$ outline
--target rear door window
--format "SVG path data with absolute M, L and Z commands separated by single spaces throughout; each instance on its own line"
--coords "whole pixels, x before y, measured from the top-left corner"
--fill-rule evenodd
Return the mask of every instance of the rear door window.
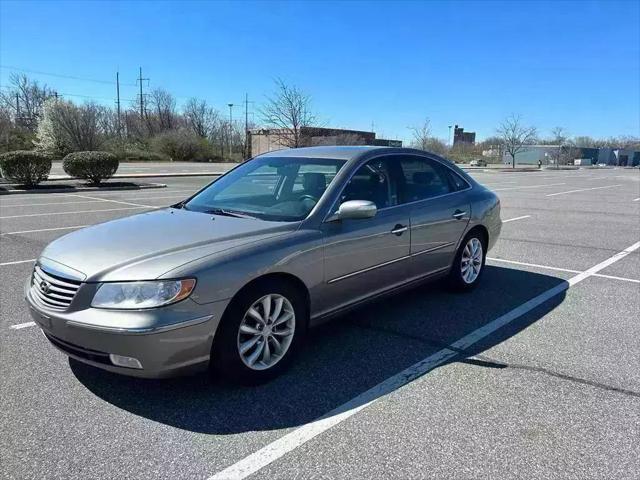
M 447 173 L 450 179 L 452 185 L 455 191 L 459 191 L 464 190 L 470 187 L 469 183 L 460 176 L 460 175 L 449 169 L 447 169 Z

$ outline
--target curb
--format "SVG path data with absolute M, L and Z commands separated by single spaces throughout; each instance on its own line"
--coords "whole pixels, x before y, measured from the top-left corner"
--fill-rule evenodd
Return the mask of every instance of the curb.
M 181 173 L 178 172 L 174 173 L 150 173 L 128 174 L 117 174 L 111 177 L 112 178 L 126 179 L 127 178 L 153 178 L 176 177 L 188 177 L 211 176 L 220 176 L 228 172 L 193 172 Z M 51 181 L 58 181 L 73 180 L 74 177 L 59 175 L 53 175 L 46 180 Z
M 102 187 L 83 187 L 71 189 L 67 188 L 53 188 L 33 190 L 26 190 L 16 189 L 0 191 L 0 196 L 5 195 L 34 194 L 59 193 L 66 193 L 71 194 L 81 192 L 91 192 L 114 191 L 133 191 L 151 189 L 165 188 L 168 185 L 160 183 L 150 183 L 136 186 Z
M 514 169 L 510 168 L 494 168 L 476 167 L 466 168 L 462 167 L 463 171 L 474 172 L 481 171 L 487 173 L 509 173 L 538 172 L 543 171 L 537 168 L 518 168 Z

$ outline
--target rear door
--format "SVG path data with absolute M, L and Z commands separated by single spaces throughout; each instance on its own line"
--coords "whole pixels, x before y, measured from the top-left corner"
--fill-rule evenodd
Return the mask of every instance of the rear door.
M 451 265 L 458 243 L 468 224 L 471 212 L 467 192 L 471 187 L 462 177 L 446 166 L 436 160 L 421 156 L 405 155 L 399 162 L 402 169 L 401 201 L 410 207 L 411 235 L 411 274 L 416 277 L 444 270 Z

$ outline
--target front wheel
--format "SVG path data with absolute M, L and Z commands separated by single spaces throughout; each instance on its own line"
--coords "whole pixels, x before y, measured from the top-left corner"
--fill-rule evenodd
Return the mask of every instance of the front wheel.
M 486 258 L 486 243 L 483 235 L 478 232 L 471 232 L 462 241 L 451 268 L 449 276 L 449 283 L 452 288 L 459 291 L 468 291 L 474 288 L 478 284 L 484 269 Z
M 289 364 L 306 331 L 306 309 L 301 296 L 297 290 L 286 284 L 280 285 L 263 284 L 242 293 L 232 303 L 223 318 L 214 342 L 212 354 L 213 367 L 232 381 L 245 384 L 256 384 L 270 380 L 282 372 Z

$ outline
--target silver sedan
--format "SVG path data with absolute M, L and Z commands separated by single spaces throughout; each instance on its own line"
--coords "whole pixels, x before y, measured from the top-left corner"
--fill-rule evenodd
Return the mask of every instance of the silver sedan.
M 473 289 L 482 277 L 487 252 L 495 243 L 501 230 L 500 205 L 497 196 L 445 159 L 412 149 L 367 147 L 315 147 L 271 152 L 246 161 L 179 204 L 85 228 L 57 239 L 44 249 L 24 290 L 33 317 L 52 344 L 76 360 L 114 372 L 141 377 L 166 377 L 211 367 L 238 382 L 253 383 L 268 380 L 285 369 L 303 343 L 307 329 L 365 302 L 427 280 L 445 279 L 452 288 L 462 291 Z

